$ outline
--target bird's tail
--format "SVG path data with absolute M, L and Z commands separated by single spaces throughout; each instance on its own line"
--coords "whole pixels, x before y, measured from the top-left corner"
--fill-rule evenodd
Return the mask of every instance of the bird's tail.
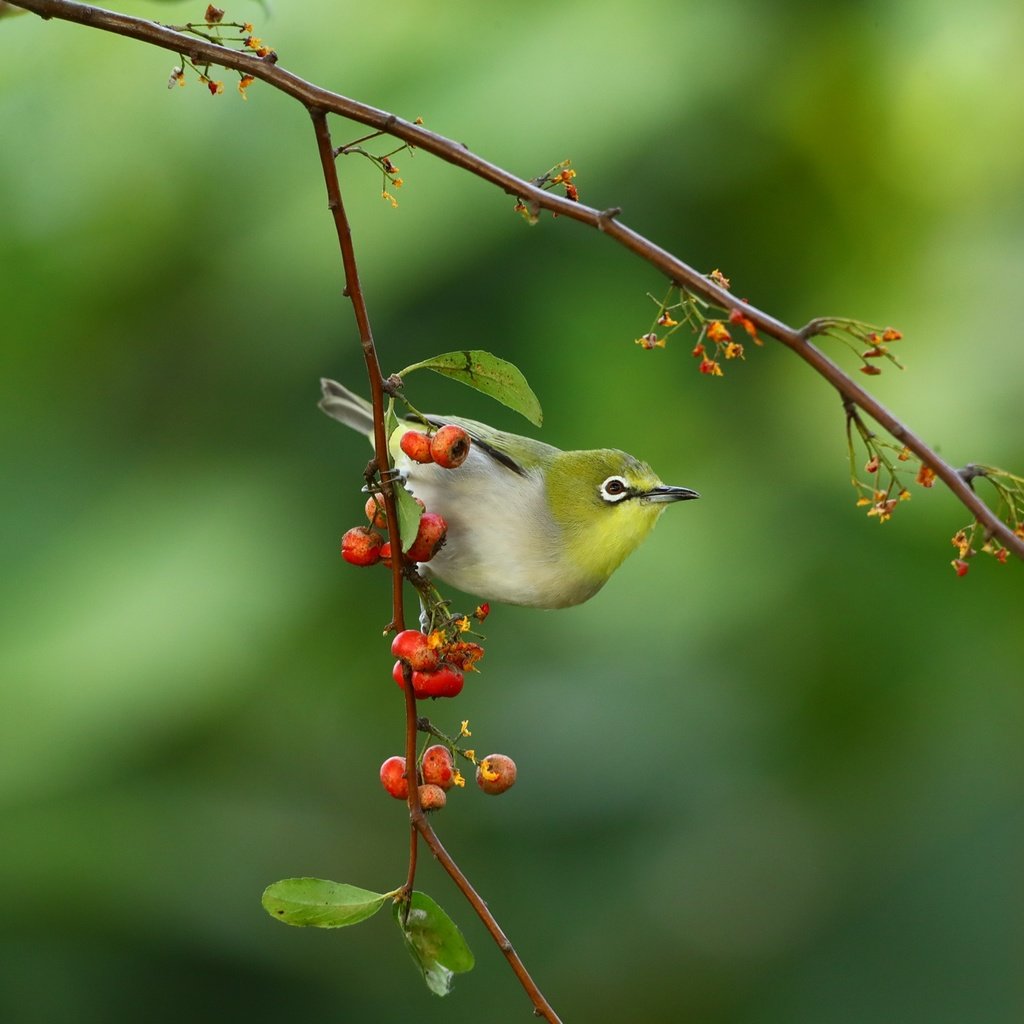
M 318 407 L 329 416 L 365 435 L 371 434 L 373 429 L 372 406 L 367 400 L 353 393 L 334 380 L 321 378 L 322 397 Z

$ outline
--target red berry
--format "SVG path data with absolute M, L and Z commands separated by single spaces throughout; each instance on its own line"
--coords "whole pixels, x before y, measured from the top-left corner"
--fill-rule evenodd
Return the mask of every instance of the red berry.
M 450 750 L 445 745 L 437 744 L 430 747 L 424 752 L 421 762 L 421 772 L 425 783 L 434 784 L 445 790 L 451 789 L 455 778 L 453 760 Z
M 396 635 L 391 646 L 391 653 L 396 657 L 408 663 L 414 670 L 425 671 L 436 669 L 440 659 L 437 651 L 429 646 L 428 636 L 416 630 L 404 630 Z
M 380 495 L 371 495 L 367 500 L 365 506 L 365 514 L 372 527 L 384 528 L 387 522 L 385 509 L 383 499 Z
M 418 700 L 430 697 L 454 697 L 462 690 L 464 683 L 464 676 L 461 671 L 442 662 L 437 669 L 430 671 L 412 671 L 413 691 Z M 393 668 L 393 677 L 399 687 L 404 687 L 403 661 L 397 661 Z
M 425 811 L 431 811 L 438 810 L 444 807 L 446 802 L 446 794 L 438 785 L 430 784 L 425 784 L 418 787 L 419 796 L 421 808 Z
M 386 791 L 395 798 L 404 800 L 408 798 L 408 780 L 406 776 L 406 760 L 403 756 L 394 755 L 384 761 L 380 769 L 380 780 Z
M 400 659 L 394 663 L 392 674 L 393 678 L 399 687 L 404 689 L 405 685 L 404 668 L 404 664 Z M 414 677 L 414 693 L 415 691 L 415 673 L 413 669 Z
M 516 781 L 517 769 L 514 761 L 505 755 L 499 754 L 491 754 L 482 760 L 477 766 L 476 780 L 480 788 L 486 793 L 493 795 L 501 794 L 510 788 Z
M 419 463 L 429 463 L 433 461 L 431 439 L 427 434 L 414 430 L 410 430 L 403 434 L 400 440 L 400 446 L 403 452 L 412 460 Z
M 446 538 L 447 525 L 443 517 L 437 513 L 425 512 L 420 518 L 417 536 L 406 553 L 410 561 L 422 563 L 430 560 L 443 545 Z
M 436 670 L 414 673 L 414 692 L 418 698 L 429 697 L 455 697 L 462 691 L 464 683 L 463 671 L 442 662 Z
M 380 561 L 389 569 L 392 567 L 391 554 L 391 547 L 390 542 L 384 542 L 381 546 L 379 552 Z
M 343 536 L 341 544 L 341 554 L 345 561 L 358 566 L 367 566 L 376 563 L 381 557 L 382 537 L 367 527 L 359 526 L 348 530 Z
M 469 455 L 471 443 L 468 433 L 460 427 L 455 425 L 447 425 L 442 427 L 435 433 L 430 441 L 430 450 L 433 461 L 442 467 L 451 469 L 460 466 Z

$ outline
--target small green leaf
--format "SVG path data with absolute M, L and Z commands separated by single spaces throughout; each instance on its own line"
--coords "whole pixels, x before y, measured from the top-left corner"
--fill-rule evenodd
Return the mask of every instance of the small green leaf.
M 381 894 L 346 884 L 309 877 L 285 879 L 272 884 L 263 892 L 262 905 L 271 916 L 290 925 L 335 928 L 355 924 L 374 915 L 396 892 Z
M 542 424 L 542 411 L 539 401 L 521 372 L 515 365 L 488 352 L 480 350 L 465 350 L 441 354 L 405 368 L 399 375 L 404 378 L 408 373 L 418 369 L 428 369 L 461 382 L 493 398 L 522 415 L 537 426 Z
M 389 400 L 385 413 L 385 435 L 389 442 L 399 425 L 398 419 L 394 411 L 394 398 Z
M 402 919 L 403 907 L 399 902 L 394 905 L 394 916 L 403 934 L 407 948 L 419 968 L 430 991 L 439 996 L 448 995 L 454 974 L 466 972 L 473 968 L 475 959 L 458 928 L 436 902 L 422 892 L 414 890 L 404 927 Z
M 398 514 L 399 532 L 403 551 L 407 551 L 414 541 L 418 532 L 420 518 L 422 514 L 422 510 L 402 484 L 398 481 L 393 489 Z M 394 399 L 390 399 L 385 412 L 385 433 L 390 442 L 400 424 L 394 410 Z
M 418 532 L 420 519 L 423 511 L 413 498 L 409 491 L 399 482 L 393 488 L 397 508 L 400 537 L 403 551 L 407 551 L 412 545 L 416 538 Z

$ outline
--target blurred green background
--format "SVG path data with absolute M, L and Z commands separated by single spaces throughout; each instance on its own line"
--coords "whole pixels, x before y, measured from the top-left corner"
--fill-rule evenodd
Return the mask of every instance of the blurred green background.
M 369 450 L 315 409 L 321 373 L 365 389 L 308 117 L 265 86 L 212 99 L 200 85 L 165 90 L 174 55 L 75 26 L 23 17 L 0 20 L 0 293 L 3 481 L 0 649 L 0 1020 L 14 1021 L 528 1020 L 529 1006 L 501 958 L 436 864 L 424 857 L 418 881 L 458 919 L 479 960 L 446 1002 L 427 995 L 386 916 L 336 934 L 279 927 L 259 907 L 261 888 L 281 876 L 316 874 L 384 891 L 403 880 L 407 836 L 402 806 L 381 794 L 376 768 L 402 744 L 402 710 L 381 628 L 389 617 L 386 574 L 345 567 L 336 541 L 360 516 L 359 476 Z M 592 603 L 561 613 L 495 608 L 482 673 L 455 704 L 428 709 L 444 728 L 468 716 L 479 748 L 513 754 L 521 782 L 500 801 L 460 792 L 437 825 L 567 1022 L 1010 1022 L 1022 1019 L 1022 568 L 978 558 L 966 580 L 953 577 L 949 537 L 968 517 L 944 491 L 921 492 L 882 528 L 852 504 L 839 401 L 802 364 L 771 344 L 718 380 L 698 377 L 685 336 L 652 353 L 632 345 L 650 323 L 659 277 L 596 234 L 549 216 L 528 229 L 502 194 L 422 153 L 395 158 L 405 181 L 397 211 L 380 200 L 377 170 L 354 158 L 341 167 L 378 344 L 389 371 L 449 347 L 481 346 L 519 363 L 546 406 L 544 439 L 564 447 L 622 446 L 705 497 L 667 513 L 656 532 Z M 829 313 L 900 326 L 906 370 L 871 380 L 876 393 L 956 464 L 977 460 L 1023 469 L 1024 9 L 1017 0 L 816 3 L 688 2 L 361 5 L 318 2 L 227 10 L 254 23 L 288 68 L 315 82 L 427 124 L 525 177 L 572 157 L 584 202 L 624 207 L 623 220 L 704 271 L 720 266 L 740 293 L 793 325 Z M 418 379 L 417 404 L 523 430 L 526 422 L 449 381 Z M 200 18 L 203 6 L 131 3 L 125 10 L 171 22 Z M 363 132 L 335 122 L 339 144 Z

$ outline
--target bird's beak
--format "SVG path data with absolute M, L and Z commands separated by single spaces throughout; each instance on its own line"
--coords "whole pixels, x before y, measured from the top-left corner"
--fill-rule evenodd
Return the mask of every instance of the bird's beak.
M 644 500 L 659 503 L 665 503 L 700 498 L 699 493 L 689 488 L 664 485 L 660 485 L 643 494 Z

